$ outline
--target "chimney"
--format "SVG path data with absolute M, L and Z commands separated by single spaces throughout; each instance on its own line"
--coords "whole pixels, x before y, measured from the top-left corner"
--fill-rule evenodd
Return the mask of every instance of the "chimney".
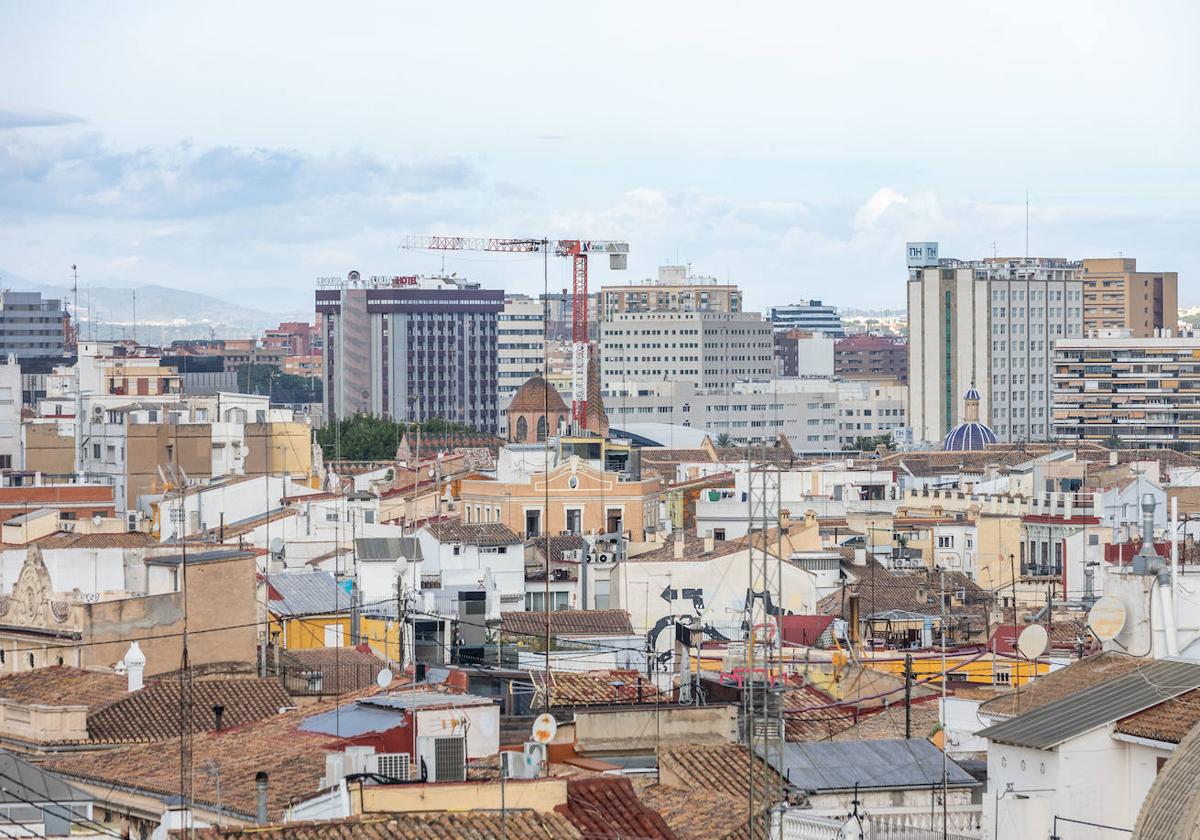
M 225 708 L 222 704 L 216 704 L 212 706 L 215 722 L 215 731 L 220 732 L 223 728 L 223 716 Z
M 127 675 L 127 685 L 129 693 L 142 689 L 144 682 L 143 678 L 146 658 L 135 640 L 130 646 L 123 660 Z
M 676 532 L 673 549 L 674 555 L 674 559 L 678 560 L 682 560 L 684 556 L 684 552 L 685 542 L 683 530 Z
M 707 554 L 713 552 L 715 547 L 715 541 L 712 529 L 705 532 L 704 541 L 704 552 Z
M 268 774 L 260 770 L 255 776 L 256 794 L 256 822 L 261 825 L 267 823 L 267 808 Z
M 1118 462 L 1118 452 L 1115 450 L 1111 450 L 1108 455 L 1108 460 L 1109 466 L 1117 466 Z

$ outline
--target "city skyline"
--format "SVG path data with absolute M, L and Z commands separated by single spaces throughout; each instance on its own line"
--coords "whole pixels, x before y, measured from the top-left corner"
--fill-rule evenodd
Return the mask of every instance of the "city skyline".
M 531 5 L 526 16 L 484 9 L 453 21 L 437 10 L 352 9 L 329 22 L 304 6 L 244 9 L 236 26 L 185 6 L 83 7 L 52 16 L 11 4 L 0 40 L 0 72 L 19 81 L 0 96 L 0 268 L 38 283 L 67 284 L 72 262 L 88 285 L 157 284 L 200 291 L 280 312 L 304 307 L 316 276 L 346 273 L 431 273 L 442 268 L 441 255 L 397 250 L 405 233 L 624 238 L 631 242 L 630 272 L 595 282 L 653 277 L 658 265 L 679 262 L 745 288 L 747 312 L 814 297 L 847 308 L 867 298 L 896 309 L 904 303 L 903 242 L 937 239 L 946 255 L 974 258 L 1024 253 L 1026 189 L 1031 193 L 1030 252 L 1043 257 L 1134 256 L 1145 269 L 1190 275 L 1200 266 L 1195 94 L 1200 71 L 1186 56 L 1198 11 L 1185 3 L 1093 13 L 1089 4 L 985 10 L 935 5 L 923 16 L 882 4 L 870 11 L 880 26 L 859 27 L 852 12 L 780 9 L 770 27 L 715 5 L 688 15 L 630 6 L 563 22 L 548 6 Z M 509 292 L 537 293 L 543 285 L 539 261 L 446 256 L 445 269 Z M 852 278 L 853 288 L 831 294 L 830 277 Z M 549 288 L 563 287 L 562 265 L 551 265 Z

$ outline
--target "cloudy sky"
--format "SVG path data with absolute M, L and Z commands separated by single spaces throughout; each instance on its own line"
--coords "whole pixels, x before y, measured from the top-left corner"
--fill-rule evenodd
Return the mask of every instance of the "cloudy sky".
M 0 3 L 0 268 L 38 282 L 65 283 L 72 262 L 90 284 L 161 284 L 193 289 L 275 310 L 310 307 L 313 278 L 359 269 L 366 273 L 423 273 L 441 268 L 440 256 L 396 249 L 409 232 L 629 239 L 631 279 L 652 275 L 659 264 L 676 261 L 743 286 L 754 308 L 814 296 L 845 306 L 903 306 L 903 241 L 939 239 L 944 255 L 967 257 L 1024 252 L 1025 190 L 1031 194 L 1031 252 L 1065 256 L 1133 255 L 1147 268 L 1181 272 L 1181 303 L 1200 305 L 1200 3 L 961 2 L 940 3 L 353 3 Z M 445 262 L 446 269 L 516 291 L 540 291 L 541 262 L 468 253 Z M 550 287 L 564 285 L 564 266 L 551 264 Z

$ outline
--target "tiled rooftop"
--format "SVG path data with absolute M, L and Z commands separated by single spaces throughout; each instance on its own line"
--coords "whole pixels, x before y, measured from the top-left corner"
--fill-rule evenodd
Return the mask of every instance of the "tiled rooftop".
M 653 703 L 672 703 L 672 695 L 668 692 L 661 692 L 638 671 L 614 669 L 610 671 L 580 672 L 551 671 L 551 693 L 552 705 L 556 707 L 594 705 Z M 531 672 L 530 676 L 535 688 L 535 707 L 541 702 L 537 699 L 545 690 L 545 678 L 543 672 Z
M 553 813 L 546 814 L 525 810 L 511 809 L 502 815 L 499 811 L 426 812 L 379 815 L 374 814 L 345 820 L 299 822 L 277 825 L 220 829 L 213 827 L 188 832 L 188 837 L 197 840 L 491 840 L 495 838 L 537 838 L 541 840 L 582 840 L 583 836 L 564 815 Z M 181 832 L 172 832 L 172 836 L 179 837 Z
M 288 670 L 317 671 L 323 675 L 320 693 L 328 695 L 340 694 L 373 686 L 380 671 L 385 667 L 386 663 L 372 652 L 366 652 L 353 648 L 316 648 L 312 649 L 294 649 L 283 652 L 280 663 Z M 306 686 L 309 682 L 298 673 L 290 676 Z
M 1025 713 L 1123 674 L 1150 661 L 1145 659 L 1113 651 L 1109 651 L 1081 659 L 1065 667 L 1040 677 L 1021 689 L 1019 696 L 1015 692 L 990 700 L 980 706 L 980 713 L 994 717 L 1009 717 L 1018 713 Z
M 329 735 L 300 731 L 299 726 L 310 716 L 336 708 L 332 699 L 235 728 L 191 736 L 194 766 L 200 768 L 211 762 L 220 769 L 222 806 L 252 818 L 256 810 L 255 776 L 260 772 L 268 772 L 268 814 L 276 820 L 300 792 L 317 792 L 325 767 L 325 748 L 331 744 Z M 77 753 L 56 758 L 46 765 L 68 779 L 88 780 L 165 797 L 179 793 L 179 762 L 168 757 L 180 755 L 179 738 L 97 752 Z M 195 800 L 213 807 L 218 799 L 214 780 L 198 772 L 193 783 Z
M 129 695 L 127 678 L 110 672 L 90 671 L 67 666 L 52 666 L 0 677 L 0 697 L 22 703 L 56 706 L 71 705 L 86 705 L 92 713 Z
M 175 680 L 155 681 L 90 715 L 87 726 L 90 740 L 105 742 L 141 742 L 170 739 L 178 736 L 180 731 L 180 683 Z M 281 709 L 293 704 L 277 679 L 236 678 L 230 679 L 192 680 L 192 708 L 189 730 L 194 733 L 216 730 L 215 705 L 223 706 L 222 728 L 237 726 L 277 715 Z
M 500 523 L 475 523 L 469 524 L 458 521 L 446 521 L 444 522 L 432 522 L 424 526 L 440 543 L 455 542 L 473 545 L 490 546 L 517 544 L 522 542 L 521 538 L 508 527 Z
M 694 745 L 665 747 L 659 750 L 658 757 L 661 779 L 677 780 L 678 785 L 694 791 L 712 791 L 736 797 L 745 803 L 749 791 L 748 784 L 751 756 L 745 745 L 731 743 L 716 745 Z M 756 788 L 755 800 L 779 802 L 786 795 L 786 781 L 760 759 L 756 758 L 754 776 Z
M 662 816 L 639 799 L 629 779 L 622 776 L 597 776 L 567 780 L 568 804 L 558 806 L 555 810 L 566 817 L 585 837 L 637 838 L 641 840 L 675 840 L 676 836 Z
M 1178 744 L 1200 721 L 1200 690 L 1194 690 L 1176 697 L 1165 700 L 1161 703 L 1117 722 L 1115 731 L 1122 734 Z
M 84 549 L 107 548 L 141 548 L 159 544 L 150 534 L 139 532 L 107 533 L 79 533 L 57 532 L 33 541 L 42 550 L 77 548 Z
M 549 612 L 551 637 L 569 635 L 629 635 L 633 633 L 629 613 L 623 609 L 581 610 L 568 609 Z M 504 633 L 533 640 L 544 638 L 546 630 L 546 612 L 506 611 L 501 613 L 501 628 Z
M 636 777 L 633 782 L 640 798 L 647 806 L 660 814 L 680 840 L 744 840 L 749 836 L 747 825 L 747 802 L 744 794 L 737 796 L 707 789 L 699 796 L 696 790 L 660 784 L 648 777 Z

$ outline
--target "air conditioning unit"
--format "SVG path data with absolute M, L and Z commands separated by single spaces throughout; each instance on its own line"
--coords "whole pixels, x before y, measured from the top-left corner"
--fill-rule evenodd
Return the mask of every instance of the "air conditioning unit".
M 465 781 L 466 775 L 466 745 L 465 736 L 426 736 L 418 738 L 418 757 L 426 779 L 430 782 Z
M 339 753 L 331 753 L 326 755 L 326 770 L 322 781 L 323 787 L 331 787 L 339 783 L 348 776 L 375 772 L 374 747 L 352 746 Z
M 410 780 L 411 758 L 407 753 L 380 753 L 374 755 L 374 765 L 373 772 L 382 777 L 396 781 L 406 781 Z

